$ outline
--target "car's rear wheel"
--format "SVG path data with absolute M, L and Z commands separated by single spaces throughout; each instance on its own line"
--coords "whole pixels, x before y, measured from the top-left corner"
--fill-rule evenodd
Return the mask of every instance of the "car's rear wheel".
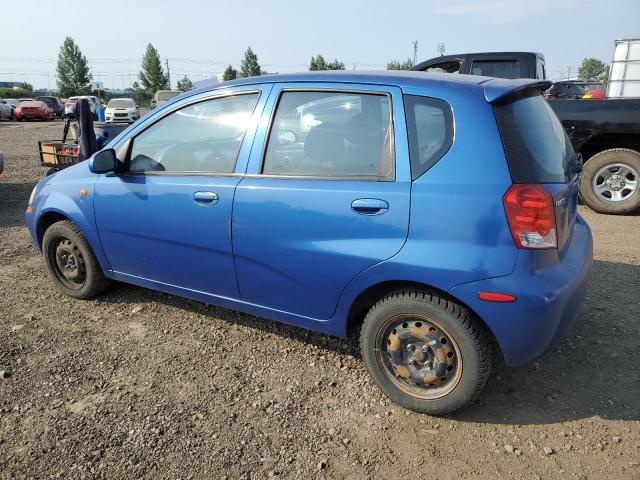
M 580 181 L 580 195 L 585 204 L 595 211 L 602 213 L 622 214 L 629 213 L 640 208 L 640 152 L 631 149 L 617 148 L 600 152 L 589 159 L 585 164 Z
M 64 293 L 74 298 L 81 299 L 87 299 L 92 298 L 103 292 L 109 286 L 109 280 L 105 277 L 95 256 L 84 236 L 75 224 L 66 220 L 54 223 L 48 227 L 43 236 L 42 249 L 47 268 L 57 287 Z
M 490 373 L 491 359 L 490 349 L 481 325 L 466 309 L 452 301 L 432 292 L 416 290 L 402 290 L 388 295 L 373 306 L 366 316 L 362 327 L 360 340 L 363 359 L 375 382 L 390 399 L 407 408 L 418 412 L 437 415 L 449 413 L 459 409 L 474 399 L 481 391 Z

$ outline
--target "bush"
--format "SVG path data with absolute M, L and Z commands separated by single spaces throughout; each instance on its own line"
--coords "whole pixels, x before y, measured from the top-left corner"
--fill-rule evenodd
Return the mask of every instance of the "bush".
M 4 88 L 0 88 L 0 98 L 33 98 L 34 96 L 33 92 L 30 92 L 26 90 L 22 89 Z

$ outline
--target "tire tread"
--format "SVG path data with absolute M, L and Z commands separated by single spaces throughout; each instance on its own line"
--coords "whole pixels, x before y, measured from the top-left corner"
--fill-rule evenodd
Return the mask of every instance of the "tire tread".
M 400 301 L 409 300 L 426 303 L 443 310 L 450 314 L 464 329 L 469 336 L 472 344 L 478 355 L 478 376 L 472 393 L 464 399 L 457 402 L 451 402 L 445 407 L 440 407 L 425 409 L 416 408 L 406 405 L 407 407 L 422 413 L 439 414 L 446 414 L 458 409 L 475 400 L 483 389 L 491 373 L 492 359 L 492 350 L 483 327 L 465 307 L 438 293 L 427 289 L 407 288 L 394 291 L 383 297 L 367 312 L 360 331 L 360 346 L 363 351 L 368 341 L 365 337 L 365 324 L 377 316 L 378 312 L 390 304 Z

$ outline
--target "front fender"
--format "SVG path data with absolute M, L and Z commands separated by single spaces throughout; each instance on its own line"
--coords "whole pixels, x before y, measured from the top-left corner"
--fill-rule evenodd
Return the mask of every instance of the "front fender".
M 101 246 L 97 232 L 94 214 L 93 202 L 95 178 L 83 178 L 65 178 L 63 189 L 58 181 L 52 184 L 45 184 L 37 195 L 33 207 L 33 220 L 29 229 L 38 248 L 42 251 L 42 246 L 38 234 L 40 224 L 48 214 L 54 213 L 64 216 L 74 223 L 82 232 L 94 253 L 105 275 L 112 277 L 111 268 Z M 86 191 L 86 195 L 81 195 L 80 190 Z

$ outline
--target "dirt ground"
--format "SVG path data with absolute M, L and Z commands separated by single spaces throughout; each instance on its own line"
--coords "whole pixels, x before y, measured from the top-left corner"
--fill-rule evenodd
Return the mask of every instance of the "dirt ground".
M 0 181 L 0 478 L 321 478 L 344 479 L 389 478 L 490 478 L 565 479 L 640 478 L 640 216 L 604 216 L 579 207 L 595 235 L 595 264 L 584 308 L 568 339 L 534 363 L 514 369 L 497 366 L 480 399 L 466 410 L 443 419 L 415 414 L 390 403 L 372 383 L 359 356 L 355 339 L 335 338 L 120 283 L 95 301 L 76 301 L 63 296 L 53 286 L 23 224 L 23 214 L 32 187 L 43 174 L 35 156 L 37 139 L 60 138 L 62 123 L 0 123 L 0 150 L 5 153 L 6 173 Z

